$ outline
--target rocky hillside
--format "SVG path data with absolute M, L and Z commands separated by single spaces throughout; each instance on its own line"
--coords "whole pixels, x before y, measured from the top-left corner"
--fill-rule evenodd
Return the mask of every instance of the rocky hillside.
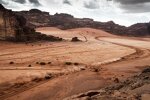
M 42 40 L 59 41 L 63 39 L 57 37 L 51 36 L 47 36 L 43 34 L 36 32 L 35 32 L 34 28 L 29 27 L 28 22 L 30 22 L 31 20 L 24 18 L 23 15 L 16 14 L 16 13 L 10 10 L 4 8 L 3 5 L 0 4 L 0 40 L 4 40 L 17 41 L 33 41 Z M 29 16 L 35 11 L 34 10 L 32 10 L 30 15 Z M 34 22 L 36 21 L 34 20 L 32 21 Z M 43 19 L 42 22 L 43 24 Z M 27 19 L 27 23 L 26 21 Z
M 29 26 L 35 28 L 36 27 L 49 26 L 50 16 L 48 12 L 43 12 L 37 9 L 32 9 L 28 11 L 26 11 L 16 12 L 17 15 L 20 15 L 25 17 L 27 21 L 27 26 Z
M 74 18 L 72 15 L 61 13 L 60 14 L 56 13 L 55 15 L 51 15 L 47 12 L 44 12 L 36 9 L 32 9 L 28 11 L 15 12 L 19 15 L 23 15 L 27 20 L 27 25 L 34 27 L 49 27 L 47 26 L 53 27 L 57 27 L 61 29 L 68 29 L 75 28 L 88 27 L 97 29 L 101 29 L 108 32 L 119 35 L 136 36 L 143 36 L 150 35 L 150 23 L 140 23 L 133 25 L 129 27 L 122 26 L 114 23 L 113 21 L 105 22 L 99 22 L 92 20 L 94 19 L 84 18 Z
M 146 68 L 140 73 L 139 74 L 129 78 L 126 80 L 122 82 L 117 81 L 119 82 L 118 83 L 101 89 L 99 90 L 87 91 L 89 92 L 83 93 L 69 97 L 63 100 L 149 100 L 150 97 L 148 89 L 149 91 L 150 87 L 150 66 L 146 66 L 148 67 Z

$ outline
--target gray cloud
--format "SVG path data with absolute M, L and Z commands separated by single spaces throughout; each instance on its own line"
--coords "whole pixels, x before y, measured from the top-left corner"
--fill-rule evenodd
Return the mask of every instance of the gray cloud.
M 64 0 L 63 3 L 65 4 L 72 5 L 70 1 L 68 0 Z
M 90 9 L 98 9 L 99 7 L 98 1 L 96 0 L 92 0 L 88 2 L 84 2 L 84 7 Z
M 26 0 L 11 0 L 13 1 L 21 4 L 25 4 L 26 2 Z
M 0 3 L 5 5 L 9 4 L 8 3 L 2 0 L 0 0 Z
M 124 12 L 133 13 L 137 13 L 150 12 L 149 8 L 150 10 L 150 0 L 113 0 L 114 2 L 119 3 L 119 7 L 124 10 L 126 11 Z
M 29 0 L 29 2 L 37 6 L 40 6 L 41 5 L 39 1 L 37 0 Z
M 56 12 L 63 13 L 68 13 L 75 16 L 76 17 L 82 18 L 83 17 L 92 18 L 97 21 L 103 21 L 103 22 L 107 21 L 112 20 L 117 23 L 120 24 L 128 26 L 135 23 L 148 22 L 150 21 L 150 10 L 149 12 L 150 6 L 150 0 L 26 0 L 26 3 L 23 3 L 22 0 L 0 0 L 0 3 L 4 5 L 5 8 L 11 9 L 15 11 L 26 10 L 32 9 L 33 8 L 37 8 L 44 11 L 50 12 L 51 14 L 55 14 Z M 71 6 L 65 6 L 68 5 L 71 4 Z M 13 2 L 16 1 L 18 2 Z
M 115 0 L 113 1 L 119 2 L 119 3 L 128 5 L 129 4 L 135 4 L 148 3 L 150 2 L 150 0 Z

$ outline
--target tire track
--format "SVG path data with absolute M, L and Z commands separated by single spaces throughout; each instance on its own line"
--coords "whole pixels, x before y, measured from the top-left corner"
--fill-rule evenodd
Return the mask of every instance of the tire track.
M 42 58 L 43 57 L 54 56 L 62 55 L 69 54 L 73 54 L 84 53 L 96 51 L 99 51 L 101 49 L 97 49 L 95 50 L 91 50 L 83 51 L 69 52 L 64 53 L 54 54 L 47 55 L 47 54 L 36 57 L 36 59 Z M 37 55 L 41 54 L 43 53 L 38 53 L 31 56 L 23 57 L 17 57 L 13 58 L 5 59 L 0 60 L 1 61 L 11 60 L 14 59 L 12 60 L 23 59 L 21 60 L 25 59 L 29 58 L 27 59 L 35 57 Z M 45 56 L 45 55 L 46 55 L 47 56 Z
M 23 53 L 27 53 L 25 52 L 30 53 L 34 53 L 36 51 L 46 50 L 50 48 L 60 48 L 66 46 L 67 47 L 69 45 L 64 45 L 62 46 L 50 47 L 50 46 L 42 48 L 34 49 L 23 51 L 13 53 L 9 53 L 0 55 L 0 56 L 13 55 Z
M 136 51 L 133 53 L 123 57 L 119 60 L 114 62 L 110 62 L 112 63 L 124 61 L 132 60 L 141 59 L 145 58 L 150 57 L 150 50 L 148 49 L 139 48 L 134 46 L 131 46 L 119 43 L 112 42 L 104 40 L 98 39 L 102 37 L 101 36 L 99 37 L 95 37 L 96 40 L 105 42 L 110 43 L 117 45 L 126 47 L 132 49 L 134 49 Z M 109 62 L 108 64 L 110 64 Z
M 132 60 L 140 59 L 145 58 L 150 56 L 150 50 L 146 49 L 142 49 L 132 46 L 130 46 L 118 43 L 112 42 L 101 40 L 98 38 L 100 37 L 95 37 L 96 40 L 100 41 L 102 41 L 110 43 L 117 45 L 122 46 L 136 50 L 135 51 L 135 53 L 133 53 L 122 58 L 121 60 L 117 61 L 118 62 Z M 17 93 L 11 94 L 8 96 L 4 98 L 8 98 L 12 96 L 16 95 L 25 91 L 28 91 L 29 89 L 26 89 Z M 47 82 L 43 82 L 45 83 L 42 83 L 33 87 L 30 87 L 30 89 L 37 87 L 37 86 L 42 85 Z M 69 90 L 67 86 L 66 89 L 67 90 Z M 75 53 L 79 53 L 81 52 L 77 52 Z M 110 64 L 112 63 L 108 63 L 106 64 Z M 59 55 L 61 54 L 56 54 Z M 111 62 L 114 63 L 116 62 Z M 88 52 L 87 50 L 86 52 Z

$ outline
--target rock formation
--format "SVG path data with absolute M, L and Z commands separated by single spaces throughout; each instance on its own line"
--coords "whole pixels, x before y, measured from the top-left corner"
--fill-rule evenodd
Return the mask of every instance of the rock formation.
M 23 16 L 21 13 L 20 15 L 10 10 L 6 9 L 0 4 L 0 40 L 4 40 L 17 41 L 32 41 L 43 40 L 56 41 L 60 41 L 63 39 L 56 37 L 52 36 L 48 36 L 37 32 L 35 32 L 34 28 L 29 27 L 28 24 L 27 22 L 26 24 L 26 20 L 28 20 L 28 22 L 32 21 L 28 19 L 23 17 Z M 35 10 L 30 10 L 31 14 L 34 13 L 38 13 L 41 11 Z M 42 22 L 43 24 L 43 19 Z M 33 21 L 35 21 L 34 19 Z
M 16 38 L 15 37 L 16 32 L 14 31 L 16 31 L 15 28 L 17 25 L 18 24 L 16 20 L 17 20 L 14 15 L 10 10 L 6 10 L 1 4 L 0 7 L 0 39 L 4 40 L 9 38 L 10 39 Z
M 150 24 L 148 23 L 141 23 L 135 24 L 129 27 L 127 27 L 116 24 L 112 21 L 106 22 L 102 22 L 94 21 L 93 19 L 85 18 L 75 18 L 71 15 L 63 13 L 58 14 L 57 12 L 55 15 L 51 15 L 47 12 L 45 12 L 35 9 L 31 9 L 33 10 L 27 11 L 16 12 L 17 14 L 25 16 L 25 17 L 27 20 L 27 25 L 34 27 L 57 27 L 61 29 L 68 29 L 77 28 L 88 27 L 97 29 L 101 29 L 110 33 L 118 35 L 135 36 L 141 36 L 150 35 Z
M 150 66 L 149 66 L 146 68 L 140 73 L 139 74 L 132 77 L 129 77 L 127 80 L 120 82 L 117 83 L 101 89 L 99 90 L 94 90 L 83 93 L 82 93 L 68 97 L 62 100 L 148 100 L 148 97 L 150 97 L 150 95 L 148 91 L 150 87 L 149 88 L 150 78 Z M 142 99 L 146 96 L 144 95 L 147 95 L 147 99 Z
M 27 20 L 27 26 L 29 26 L 33 28 L 47 26 L 49 25 L 50 17 L 49 13 L 47 12 L 43 12 L 37 9 L 32 9 L 28 11 L 14 12 L 18 15 L 24 16 Z

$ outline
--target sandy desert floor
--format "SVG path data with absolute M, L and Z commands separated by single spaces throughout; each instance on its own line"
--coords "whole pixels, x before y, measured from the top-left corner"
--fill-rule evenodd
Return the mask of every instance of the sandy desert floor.
M 0 80 L 0 98 L 10 100 L 61 100 L 66 97 L 83 92 L 86 92 L 90 90 L 96 90 L 114 83 L 114 78 L 119 78 L 119 80 L 123 80 L 137 73 L 147 65 L 150 65 L 150 38 L 132 38 L 115 36 L 103 31 L 94 29 L 86 28 L 82 28 L 67 30 L 61 30 L 56 28 L 50 27 L 45 27 L 43 28 L 38 28 L 37 31 L 44 33 L 48 35 L 52 35 L 61 37 L 66 40 L 59 42 L 47 42 L 43 41 L 34 43 L 27 43 L 29 44 L 21 43 L 13 43 L 1 41 L 0 44 Z M 52 79 L 48 80 L 32 81 L 38 77 L 42 78 L 47 75 L 53 75 Z M 83 41 L 79 42 L 71 42 L 72 37 L 77 37 Z M 45 63 L 45 65 L 40 65 L 41 61 Z M 66 64 L 68 62 L 71 64 Z

